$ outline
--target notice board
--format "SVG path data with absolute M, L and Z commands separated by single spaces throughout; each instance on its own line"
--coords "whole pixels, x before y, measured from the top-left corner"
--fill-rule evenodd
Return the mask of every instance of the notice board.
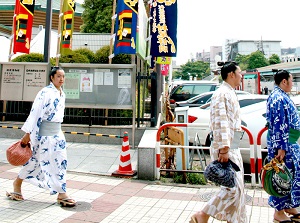
M 135 102 L 135 80 L 136 76 L 135 71 L 135 64 L 70 64 L 62 63 L 61 66 L 65 72 L 65 81 L 63 89 L 66 95 L 66 106 L 69 107 L 101 108 L 122 109 L 132 109 Z
M 1 63 L 0 70 L 1 68 L 1 87 L 0 100 L 15 101 L 33 101 L 37 93 L 44 87 L 49 84 L 49 79 L 48 75 L 49 71 L 49 67 L 47 63 L 35 63 L 7 62 L 5 63 Z

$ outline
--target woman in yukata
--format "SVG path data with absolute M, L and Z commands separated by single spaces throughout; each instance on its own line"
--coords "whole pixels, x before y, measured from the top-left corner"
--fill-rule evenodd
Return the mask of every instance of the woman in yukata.
M 51 195 L 57 194 L 57 202 L 63 206 L 71 207 L 76 205 L 76 201 L 68 196 L 66 192 L 66 177 L 67 161 L 66 142 L 65 137 L 61 129 L 61 124 L 63 121 L 65 105 L 65 94 L 61 88 L 64 82 L 65 74 L 62 68 L 54 67 L 51 71 L 49 77 L 51 81 L 49 85 L 40 90 L 35 99 L 28 117 L 21 129 L 25 132 L 24 136 L 22 137 L 21 142 L 23 144 L 31 143 L 32 150 L 32 156 L 26 164 L 22 168 L 13 184 L 13 192 L 7 192 L 7 195 L 10 199 L 19 201 L 24 200 L 21 190 L 23 179 L 41 188 L 49 189 Z

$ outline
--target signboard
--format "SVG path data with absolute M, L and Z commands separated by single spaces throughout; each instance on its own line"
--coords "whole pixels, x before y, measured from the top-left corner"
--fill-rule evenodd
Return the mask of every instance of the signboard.
M 61 66 L 65 72 L 65 83 L 63 87 L 64 91 L 66 94 L 66 107 L 102 108 L 121 109 L 132 109 L 134 101 L 131 99 L 135 97 L 135 64 L 63 64 Z
M 49 77 L 47 76 L 48 72 L 48 64 L 44 63 L 40 63 L 8 62 L 3 62 L 1 68 L 1 89 L 0 100 L 13 101 L 33 101 L 35 98 L 37 93 L 44 87 L 49 84 Z
M 47 77 L 47 67 L 40 65 L 41 66 L 35 65 L 37 66 L 26 65 L 25 68 L 24 88 L 23 95 L 23 101 L 32 101 L 35 97 L 38 92 L 45 86 L 47 85 L 46 81 Z
M 3 67 L 2 71 L 1 86 L 1 100 L 3 100 L 22 101 L 23 86 L 24 70 L 24 66 L 22 65 L 4 64 Z

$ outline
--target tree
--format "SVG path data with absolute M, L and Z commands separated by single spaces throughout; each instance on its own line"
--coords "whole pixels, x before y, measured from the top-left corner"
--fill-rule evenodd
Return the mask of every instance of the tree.
M 59 59 L 59 63 L 90 63 L 89 59 L 84 55 L 79 53 L 74 53 L 76 52 L 72 51 L 68 54 L 61 55 L 61 57 Z
M 276 54 L 272 54 L 269 59 L 269 63 L 270 65 L 275 64 L 281 63 L 281 61 L 278 55 Z
M 83 25 L 79 28 L 81 28 L 81 32 L 86 33 L 110 33 L 111 31 L 112 21 L 111 16 L 112 18 L 112 14 L 113 0 L 85 0 L 83 6 L 85 10 L 83 11 L 82 15 Z
M 16 57 L 11 61 L 13 62 L 42 62 L 44 61 L 43 54 L 37 53 L 31 53 L 29 54 L 23 54 Z
M 255 52 L 254 52 L 249 55 L 248 64 L 248 69 L 254 69 L 262 67 L 269 65 L 269 63 L 267 59 L 266 59 L 264 55 L 261 51 L 257 51 Z
M 95 55 L 93 51 L 87 48 L 79 48 L 77 49 L 72 52 L 77 53 L 78 53 L 82 55 L 84 55 L 88 58 L 90 63 L 94 63 L 96 62 Z
M 109 53 L 110 47 L 108 44 L 107 46 L 103 46 L 103 47 L 96 51 L 95 55 L 95 59 L 96 63 L 107 64 L 108 64 L 109 60 L 108 55 L 109 57 Z M 131 55 L 125 54 L 119 54 L 112 58 L 112 64 L 130 64 L 131 62 Z
M 201 61 L 197 61 L 193 62 L 190 61 L 183 65 L 181 65 L 180 70 L 182 71 L 174 73 L 174 78 L 179 78 L 180 76 L 182 80 L 189 80 L 189 76 L 196 77 L 202 79 L 210 74 L 210 67 L 209 63 Z
M 246 70 L 248 69 L 248 65 L 249 55 L 245 55 L 237 54 L 236 58 L 235 59 L 235 60 L 238 64 L 241 69 L 242 70 Z

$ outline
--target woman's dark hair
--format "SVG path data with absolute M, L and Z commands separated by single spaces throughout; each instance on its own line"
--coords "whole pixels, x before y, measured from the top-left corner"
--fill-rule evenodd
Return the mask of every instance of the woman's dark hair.
M 271 71 L 276 72 L 274 76 L 274 80 L 276 85 L 279 85 L 284 78 L 285 80 L 286 78 L 287 82 L 290 76 L 290 73 L 288 71 L 284 70 L 274 70 L 274 69 Z
M 218 67 L 219 66 L 223 66 L 221 68 L 221 76 L 223 80 L 226 80 L 228 76 L 228 73 L 233 72 L 235 72 L 237 70 L 237 66 L 238 66 L 236 62 L 234 61 L 225 61 L 227 62 L 219 61 L 221 62 L 217 62 Z
M 51 77 L 55 77 L 54 76 L 58 70 L 64 70 L 62 68 L 58 67 L 52 67 L 52 68 L 49 75 L 50 82 L 52 82 L 52 81 Z

